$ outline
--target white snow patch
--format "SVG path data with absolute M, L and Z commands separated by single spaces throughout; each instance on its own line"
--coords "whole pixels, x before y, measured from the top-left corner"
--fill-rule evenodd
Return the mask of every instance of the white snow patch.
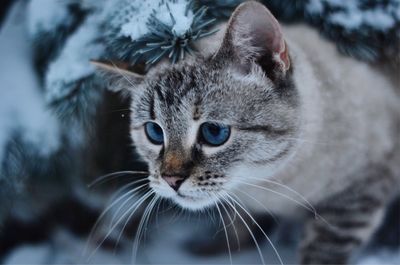
M 68 23 L 67 21 L 71 19 L 70 15 L 69 17 L 67 6 L 71 1 L 68 0 L 30 0 L 28 4 L 28 21 L 29 33 L 33 34 L 39 31 L 48 31 L 55 28 L 58 24 Z
M 400 2 L 397 6 L 393 6 L 392 9 L 392 11 L 398 20 L 400 20 Z
M 48 244 L 45 244 L 41 245 L 25 245 L 18 248 L 14 250 L 10 256 L 6 257 L 4 264 L 46 264 L 49 256 L 51 256 L 51 250 Z
M 61 98 L 67 95 L 71 92 L 68 88 L 73 89 L 66 85 L 71 84 L 80 79 L 87 77 L 95 72 L 95 67 L 90 64 L 90 60 L 99 58 L 104 51 L 104 45 L 95 41 L 99 35 L 98 23 L 99 17 L 97 13 L 93 13 L 83 24 L 67 41 L 59 57 L 50 64 L 46 77 L 46 87 L 47 91 L 46 96 L 46 100 L 50 101 Z
M 14 5 L 7 18 L 0 32 L 0 50 L 1 54 L 0 67 L 0 139 L 0 160 L 1 162 L 5 144 L 10 140 L 11 134 L 17 130 L 21 132 L 24 140 L 37 146 L 39 151 L 44 155 L 48 154 L 57 149 L 59 145 L 59 133 L 58 124 L 55 118 L 50 115 L 40 94 L 37 80 L 33 70 L 31 59 L 31 52 L 25 26 L 23 5 L 21 2 Z
M 381 8 L 373 10 L 368 10 L 363 13 L 363 17 L 365 24 L 380 30 L 384 30 L 391 27 L 395 24 L 395 20 L 394 19 L 388 11 Z
M 381 251 L 372 255 L 368 255 L 364 257 L 362 257 L 358 263 L 360 265 L 396 265 L 400 264 L 400 249 L 396 250 L 398 251 L 391 251 L 387 250 Z
M 317 13 L 321 13 L 323 10 L 323 6 L 321 1 L 319 0 L 309 0 L 309 1 L 306 6 L 306 8 L 309 12 L 313 14 Z
M 339 0 L 324 0 L 329 6 L 336 7 L 341 7 L 347 9 L 354 9 L 358 7 L 358 1 L 352 0 L 345 0 L 347 1 Z
M 359 12 L 350 12 L 352 13 L 344 12 L 339 12 L 331 15 L 330 15 L 329 19 L 332 23 L 341 25 L 348 29 L 354 29 L 358 27 L 362 24 L 363 20 L 362 14 Z
M 156 15 L 157 19 L 166 24 L 173 27 L 173 31 L 178 35 L 183 35 L 190 27 L 193 21 L 193 13 L 190 9 L 185 15 L 188 2 L 187 0 L 165 1 L 157 0 L 159 1 L 141 1 L 137 0 L 124 3 L 130 7 L 125 6 L 124 10 L 130 10 L 129 14 L 125 15 L 125 19 L 122 19 L 123 14 L 119 14 L 112 23 L 114 28 L 120 28 L 120 35 L 126 37 L 130 37 L 133 41 L 150 32 L 146 24 L 154 10 L 157 10 Z M 122 8 L 118 4 L 116 8 Z M 172 19 L 169 10 L 174 18 Z M 112 12 L 116 12 L 115 8 Z
M 348 29 L 355 29 L 362 25 L 366 25 L 374 28 L 383 31 L 388 28 L 393 27 L 395 21 L 389 11 L 379 8 L 371 10 L 367 10 L 363 11 L 359 9 L 354 5 L 348 5 L 344 11 L 335 13 L 329 16 L 328 20 L 329 19 L 332 23 L 340 25 Z

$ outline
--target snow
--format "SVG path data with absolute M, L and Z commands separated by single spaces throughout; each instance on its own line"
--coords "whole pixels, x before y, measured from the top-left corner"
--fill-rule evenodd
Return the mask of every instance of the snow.
M 319 0 L 309 0 L 309 1 L 306 6 L 306 10 L 312 14 L 317 13 L 321 13 L 323 10 L 323 5 L 321 1 Z
M 0 120 L 0 161 L 2 161 L 4 147 L 10 139 L 13 133 L 17 131 L 21 133 L 24 141 L 31 144 L 38 146 L 38 150 L 42 155 L 46 155 L 56 150 L 59 145 L 59 134 L 57 121 L 49 112 L 46 108 L 45 104 L 39 91 L 38 83 L 33 71 L 30 60 L 31 56 L 31 52 L 28 45 L 26 30 L 24 26 L 24 15 L 19 8 L 20 4 L 19 2 L 11 11 L 8 18 L 0 32 L 0 48 L 2 61 L 0 59 Z
M 359 1 L 350 0 L 346 1 L 340 0 L 309 0 L 306 6 L 306 9 L 310 14 L 323 13 L 324 9 L 324 4 L 328 4 L 329 8 L 339 8 L 343 11 L 338 11 L 331 14 L 328 19 L 331 23 L 342 26 L 350 30 L 356 29 L 363 25 L 369 26 L 377 30 L 384 31 L 394 26 L 395 22 L 395 16 L 399 17 L 400 9 L 400 4 L 394 4 L 388 5 L 387 10 L 381 7 L 378 7 L 374 9 L 365 10 L 361 10 L 359 6 Z
M 43 31 L 49 31 L 54 28 L 61 24 L 66 24 L 70 19 L 68 12 L 67 5 L 72 1 L 66 0 L 30 0 L 28 3 L 28 18 L 29 32 L 32 34 L 36 32 Z
M 392 6 L 391 8 L 391 12 L 393 13 L 397 20 L 400 20 L 400 1 L 397 6 Z
M 344 0 L 321 0 L 319 1 L 323 1 L 329 4 L 330 6 L 335 7 L 342 7 L 346 9 L 353 9 L 357 7 L 358 1 L 352 0 L 342 1 Z
M 329 20 L 334 24 L 338 24 L 343 26 L 348 29 L 355 29 L 359 27 L 362 23 L 363 21 L 363 17 L 361 13 L 359 12 L 350 12 L 352 13 L 346 12 L 339 12 L 332 14 L 329 18 Z
M 395 22 L 394 18 L 385 10 L 381 8 L 373 10 L 368 10 L 364 12 L 364 23 L 372 27 L 383 31 L 384 30 L 388 28 L 390 28 L 394 26 Z
M 95 41 L 99 35 L 98 23 L 99 24 L 97 13 L 95 13 L 88 17 L 82 26 L 68 39 L 61 53 L 57 59 L 51 62 L 46 77 L 46 87 L 47 91 L 46 96 L 46 100 L 50 101 L 59 99 L 69 94 L 74 87 L 65 85 L 72 85 L 79 80 L 89 76 L 95 72 L 95 67 L 90 64 L 90 59 L 97 59 L 104 53 L 104 45 Z
M 384 250 L 379 252 L 374 255 L 368 255 L 362 258 L 361 259 L 358 264 L 363 265 L 396 265 L 400 264 L 400 249 L 396 250 L 398 251 L 394 251 Z
M 124 1 L 124 10 L 132 10 L 125 16 L 125 20 L 120 17 L 124 15 L 114 16 L 116 18 L 111 22 L 114 28 L 120 28 L 120 36 L 130 37 L 133 41 L 150 32 L 146 24 L 154 10 L 157 10 L 156 15 L 157 19 L 169 26 L 173 26 L 173 31 L 178 35 L 184 35 L 191 25 L 193 20 L 193 14 L 192 10 L 188 10 L 187 14 L 185 14 L 188 3 L 188 0 L 164 1 L 166 0 L 150 1 L 133 0 L 135 1 Z M 120 9 L 121 5 L 116 5 L 116 9 Z M 171 17 L 170 12 L 172 13 L 173 19 Z
M 9 257 L 6 261 L 5 264 L 26 264 L 28 259 L 31 264 L 43 264 L 46 260 L 46 256 L 48 256 L 50 250 L 46 244 L 42 244 L 44 245 L 28 245 L 22 246 L 15 250 L 14 254 Z
M 45 78 L 47 91 L 46 96 L 47 103 L 59 99 L 69 94 L 74 87 L 75 82 L 91 75 L 95 72 L 95 68 L 88 62 L 92 59 L 98 59 L 104 55 L 105 48 L 103 44 L 96 41 L 103 33 L 98 30 L 104 21 L 108 21 L 112 28 L 118 30 L 121 36 L 129 37 L 134 41 L 149 32 L 147 22 L 154 9 L 157 9 L 156 17 L 161 21 L 173 27 L 173 31 L 179 35 L 185 34 L 192 24 L 193 17 L 193 13 L 190 9 L 185 15 L 188 4 L 188 0 L 181 0 L 169 1 L 161 0 L 157 1 L 125 0 L 119 0 L 117 1 L 97 2 L 96 11 L 89 15 L 84 23 L 67 41 L 58 58 L 51 62 Z M 35 8 L 33 13 L 36 20 L 53 25 L 58 22 L 50 18 L 49 11 L 45 11 L 42 18 Z M 84 7 L 94 6 L 94 1 L 87 1 Z M 35 0 L 32 5 L 36 7 L 39 0 Z M 54 9 L 52 4 L 48 9 Z M 173 15 L 171 17 L 169 9 Z M 55 3 L 59 1 L 52 1 Z
M 374 28 L 378 30 L 384 31 L 385 29 L 390 28 L 394 26 L 395 22 L 394 18 L 385 10 L 381 8 L 378 9 L 363 11 L 362 12 L 358 9 L 351 9 L 343 12 L 339 12 L 335 13 L 328 18 L 332 23 L 341 25 L 349 29 L 355 29 L 360 26 L 364 24 Z

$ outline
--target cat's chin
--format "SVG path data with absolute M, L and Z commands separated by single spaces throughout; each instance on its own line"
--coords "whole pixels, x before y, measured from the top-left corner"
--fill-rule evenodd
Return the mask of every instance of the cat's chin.
M 177 195 L 171 198 L 169 199 L 171 199 L 182 208 L 194 211 L 200 211 L 206 208 L 210 207 L 215 204 L 215 201 L 211 200 L 208 198 L 201 198 L 197 197 L 185 196 L 177 194 Z
M 164 188 L 159 185 L 155 185 L 154 183 L 150 183 L 150 185 L 154 192 L 160 196 L 164 198 L 172 200 L 174 202 L 181 207 L 185 209 L 195 211 L 199 211 L 209 207 L 213 205 L 215 205 L 215 200 L 211 199 L 208 197 L 193 196 L 185 194 L 181 192 L 176 192 L 169 188 Z

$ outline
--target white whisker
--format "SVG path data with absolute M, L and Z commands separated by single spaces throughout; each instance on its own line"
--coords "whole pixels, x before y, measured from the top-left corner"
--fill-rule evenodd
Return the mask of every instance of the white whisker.
M 243 181 L 239 181 L 240 183 L 253 187 L 261 189 L 278 195 L 288 199 L 289 200 L 297 204 L 314 213 L 313 209 L 301 202 L 287 195 L 271 189 L 261 186 L 248 183 Z
M 252 184 L 240 181 L 241 183 L 255 187 L 268 191 L 288 199 L 308 210 L 314 215 L 314 218 L 318 218 L 324 222 L 326 224 L 331 227 L 335 227 L 327 221 L 324 217 L 318 214 L 316 209 L 305 197 L 295 190 L 284 184 L 270 180 L 260 179 L 253 177 L 249 177 L 257 180 L 270 182 L 272 184 L 276 184 L 274 185 L 280 186 L 300 197 L 301 199 L 305 201 L 306 205 L 291 197 L 287 195 L 271 189 L 257 185 Z
M 226 226 L 229 227 L 231 225 L 234 231 L 237 243 L 238 249 L 239 252 L 240 250 L 240 242 L 237 230 L 234 224 L 234 220 L 235 221 L 230 215 L 228 210 L 223 203 L 221 203 L 221 207 L 223 208 L 227 215 L 230 220 L 230 225 Z M 235 216 L 236 218 L 236 214 L 235 212 Z
M 90 240 L 92 239 L 95 232 L 99 224 L 104 217 L 108 212 L 111 209 L 119 202 L 123 199 L 137 191 L 146 185 L 148 184 L 144 184 L 132 190 L 121 196 L 117 199 L 113 201 L 112 202 L 101 214 L 97 219 L 90 232 L 84 250 L 84 255 L 86 255 L 88 248 Z
M 272 242 L 265 232 L 258 223 L 248 211 L 239 203 L 231 196 L 227 193 L 226 192 L 226 196 L 227 196 L 243 210 L 249 217 L 252 221 L 259 229 L 265 237 L 271 246 L 275 253 L 281 265 L 283 265 L 283 262 L 280 256 L 280 255 Z
M 148 181 L 147 179 L 141 179 L 129 183 L 123 186 L 113 193 L 110 200 L 112 201 L 116 198 L 120 196 L 120 193 L 125 193 L 130 191 L 124 191 L 127 189 L 131 187 L 132 186 L 134 186 L 141 182 Z M 145 185 L 149 184 L 147 183 L 143 184 Z M 134 188 L 135 190 L 137 189 L 135 188 Z
M 134 195 L 129 198 L 129 199 L 125 201 L 118 207 L 116 212 L 114 213 L 112 218 L 111 219 L 109 226 L 112 227 L 113 224 L 119 213 L 123 208 L 129 201 L 132 198 L 134 198 Z M 138 191 L 143 188 L 147 185 L 147 184 L 148 183 L 144 184 L 134 190 Z M 130 190 L 129 192 L 125 193 L 127 194 L 132 193 Z
M 262 252 L 256 239 L 252 231 L 249 226 L 244 219 L 237 210 L 234 206 L 230 201 L 223 197 L 222 196 L 222 200 L 226 202 L 236 213 L 239 218 L 243 223 L 248 231 L 254 242 L 258 252 L 260 258 L 262 263 L 263 264 L 265 265 L 264 256 L 263 258 Z
M 151 190 L 149 191 L 141 197 L 141 199 L 130 207 L 115 224 L 114 224 L 106 235 L 94 250 L 90 256 L 89 256 L 88 260 L 90 260 L 100 247 L 104 242 L 111 234 L 113 231 L 117 226 L 122 219 L 131 212 L 134 207 L 138 204 L 139 205 L 141 204 L 149 197 L 155 192 Z
M 229 238 L 227 230 L 223 216 L 220 209 L 218 205 L 218 201 L 216 201 L 215 204 L 217 210 L 219 214 L 220 218 L 221 219 L 225 234 L 228 250 L 230 262 L 231 265 L 233 264 L 232 259 L 231 249 L 230 247 Z
M 263 208 L 264 208 L 269 215 L 274 219 L 275 223 L 279 224 L 278 223 L 278 221 L 275 215 L 263 204 L 258 200 L 249 194 L 241 190 L 237 190 L 247 196 L 253 200 L 257 203 Z
M 113 66 L 114 69 L 127 81 L 129 81 L 127 82 L 133 86 L 131 87 L 136 87 L 136 85 L 125 75 L 124 74 L 115 64 L 113 61 L 109 60 Z
M 141 203 L 137 205 L 132 211 L 127 218 L 119 234 L 116 242 L 116 246 L 117 246 L 123 233 L 123 232 L 125 229 L 127 225 L 131 219 L 132 217 L 136 212 L 141 205 Z M 113 221 L 112 219 L 111 223 L 112 225 Z M 115 216 L 114 214 L 113 218 L 113 220 Z
M 137 253 L 141 236 L 142 231 L 148 215 L 151 211 L 154 205 L 158 198 L 156 195 L 150 202 L 146 208 L 143 214 L 139 224 L 138 228 L 136 232 L 135 238 L 132 249 L 132 264 L 136 264 Z
M 148 175 L 149 173 L 150 172 L 140 171 L 117 171 L 119 172 L 108 173 L 110 174 L 103 175 L 97 178 L 89 184 L 88 183 L 88 188 L 90 188 L 96 185 L 103 183 L 116 177 L 118 177 L 122 175 Z
M 267 179 L 258 178 L 254 177 L 248 177 L 257 180 L 266 182 L 282 187 L 298 196 L 299 197 L 309 205 L 313 212 L 315 216 L 317 216 L 317 212 L 314 206 L 301 194 L 292 188 L 282 183 L 275 181 Z
M 156 227 L 159 227 L 159 220 L 160 206 L 162 202 L 163 202 L 162 197 L 158 197 L 160 198 L 157 200 L 156 217 Z
M 312 144 L 325 145 L 329 146 L 334 144 L 336 143 L 325 141 L 326 142 L 320 141 L 312 140 L 300 138 L 296 138 L 292 137 L 293 138 L 280 138 L 280 140 L 291 141 L 296 141 L 296 142 Z
M 147 220 L 145 220 L 144 227 L 145 231 L 146 231 L 152 214 L 153 212 L 153 208 L 154 210 L 155 206 L 159 201 L 160 195 L 159 197 L 156 193 L 154 198 L 150 204 L 151 204 L 149 212 L 147 216 Z M 143 236 L 144 240 L 146 240 L 146 238 L 147 234 L 145 232 Z

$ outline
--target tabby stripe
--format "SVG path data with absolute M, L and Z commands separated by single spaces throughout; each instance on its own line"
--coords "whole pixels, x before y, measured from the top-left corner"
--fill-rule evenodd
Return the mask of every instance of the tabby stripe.
M 378 208 L 382 206 L 382 202 L 380 200 L 371 198 L 369 199 L 364 199 L 364 203 L 353 202 L 355 203 L 347 202 L 345 203 L 349 206 L 345 207 L 341 206 L 331 206 L 325 207 L 320 210 L 320 214 L 326 213 L 329 214 L 341 215 L 346 214 L 363 213 L 368 214 L 375 211 Z
M 301 264 L 346 264 L 346 260 L 347 260 L 352 250 L 346 249 L 337 249 L 338 245 L 330 246 L 325 247 L 327 248 L 322 248 L 320 244 L 314 244 L 302 249 L 303 252 L 307 254 L 304 257 L 303 255 Z
M 347 257 L 338 255 L 340 254 L 330 255 L 325 255 L 320 251 L 316 250 L 316 251 L 312 253 L 308 253 L 307 256 L 302 258 L 301 264 L 346 264 L 347 262 Z
M 201 113 L 199 107 L 201 104 L 201 98 L 199 97 L 198 96 L 194 104 L 193 119 L 194 120 L 196 121 L 200 119 L 201 115 Z
M 189 80 L 190 80 L 188 84 L 187 83 L 181 91 L 180 90 L 179 96 L 182 98 L 186 97 L 187 94 L 193 89 L 199 86 L 200 85 L 195 82 L 198 81 L 193 74 L 194 73 L 188 72 L 190 73 L 182 73 L 187 76 Z
M 253 163 L 256 164 L 265 164 L 274 162 L 280 159 L 288 154 L 292 147 L 292 144 L 289 143 L 286 147 L 274 156 L 273 157 L 261 160 L 254 161 Z
M 155 91 L 156 92 L 158 97 L 160 101 L 164 101 L 164 96 L 162 92 L 161 93 L 161 88 L 159 84 L 158 84 L 154 86 L 153 91 Z
M 320 226 L 318 225 L 314 226 L 314 227 L 317 233 L 318 233 L 317 237 L 317 241 L 320 243 L 324 242 L 327 243 L 332 243 L 332 244 L 344 246 L 346 244 L 353 244 L 358 245 L 362 244 L 362 240 L 357 237 L 350 235 L 352 234 L 348 235 L 350 233 L 346 231 L 346 235 L 340 234 L 336 231 L 330 231 L 327 227 L 326 225 Z
M 245 127 L 239 127 L 237 128 L 238 130 L 249 131 L 258 133 L 262 132 L 263 133 L 267 133 L 269 137 L 270 136 L 281 136 L 289 134 L 292 130 L 290 129 L 280 129 L 274 128 L 270 126 L 266 125 L 259 125 L 255 126 Z
M 149 105 L 150 118 L 153 120 L 157 119 L 156 118 L 155 114 L 155 110 L 154 107 L 155 109 L 154 103 L 155 105 L 155 97 L 154 99 L 155 95 L 153 90 L 151 97 L 150 98 L 150 107 Z
M 339 220 L 341 221 L 337 221 L 332 225 L 339 227 L 337 228 L 346 229 L 354 229 L 366 227 L 368 224 L 369 226 L 369 222 L 365 220 L 364 221 L 358 220 Z

